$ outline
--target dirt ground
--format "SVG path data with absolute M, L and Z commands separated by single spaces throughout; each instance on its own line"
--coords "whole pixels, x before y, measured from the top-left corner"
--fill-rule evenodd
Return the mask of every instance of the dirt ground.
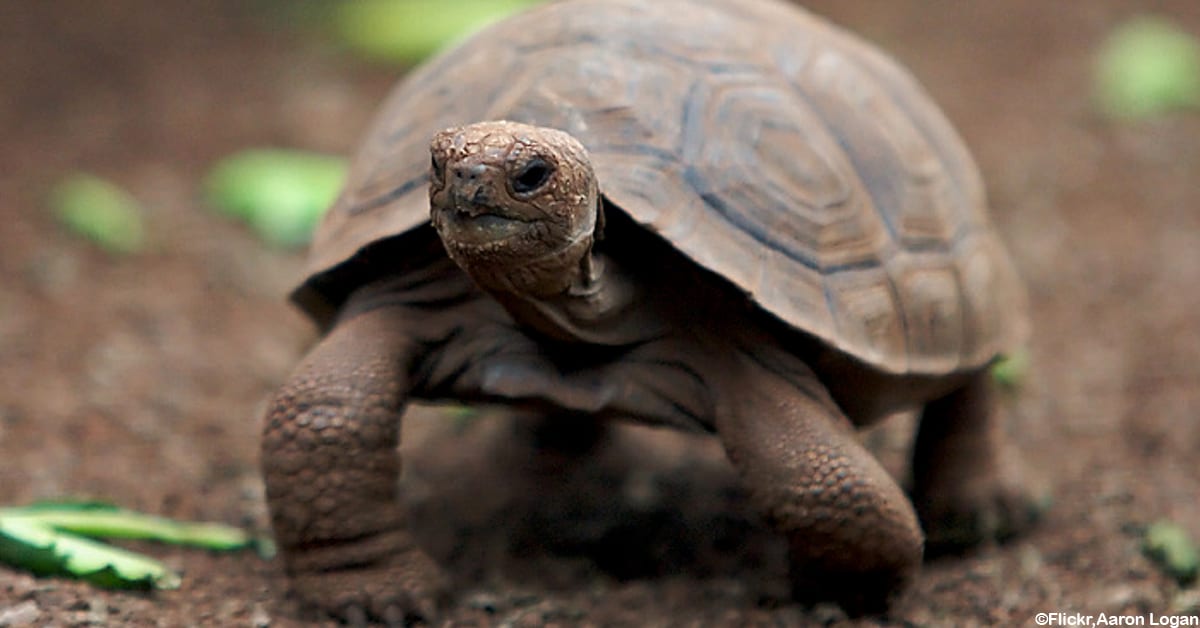
M 337 50 L 265 2 L 70 1 L 5 3 L 0 16 L 0 342 L 0 505 L 65 496 L 100 498 L 153 513 L 265 528 L 265 506 L 256 462 L 262 403 L 315 337 L 311 326 L 283 300 L 301 268 L 302 254 L 273 251 L 203 206 L 199 181 L 213 160 L 249 145 L 272 145 L 348 153 L 399 70 L 363 64 Z M 961 130 L 982 165 L 998 222 L 1031 286 L 1035 327 L 1028 382 L 1007 404 L 1010 426 L 1030 470 L 1054 496 L 1053 506 L 1037 530 L 1008 544 L 931 562 L 909 595 L 881 625 L 1032 625 L 1037 612 L 1173 614 L 1200 613 L 1200 589 L 1179 587 L 1139 553 L 1141 531 L 1150 521 L 1171 520 L 1200 535 L 1200 116 L 1181 114 L 1129 125 L 1103 121 L 1089 107 L 1089 76 L 1094 48 L 1114 23 L 1145 8 L 1161 12 L 1200 34 L 1200 5 L 1192 0 L 1052 2 L 1038 0 L 849 2 L 824 0 L 814 8 L 876 41 L 914 69 Z M 711 442 L 624 430 L 596 458 L 546 486 L 531 480 L 519 440 L 507 420 L 489 412 L 470 422 L 439 409 L 416 409 L 405 427 L 412 501 L 422 540 L 450 564 L 459 586 L 445 620 L 453 625 L 853 625 L 834 608 L 802 609 L 781 600 L 785 580 L 778 544 L 747 511 L 728 468 Z M 184 573 L 181 590 L 152 594 L 117 593 L 0 568 L 0 625 L 305 626 L 300 610 L 284 596 L 278 565 L 253 556 L 138 545 Z M 43 202 L 48 185 L 72 168 L 92 171 L 120 183 L 145 203 L 153 242 L 148 252 L 125 258 L 110 257 L 60 229 Z

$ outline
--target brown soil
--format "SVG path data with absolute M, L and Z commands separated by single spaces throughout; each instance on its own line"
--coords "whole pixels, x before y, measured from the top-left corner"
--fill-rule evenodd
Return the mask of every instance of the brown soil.
M 398 71 L 360 64 L 286 21 L 268 2 L 73 1 L 8 3 L 0 14 L 0 129 L 0 400 L 0 505 L 69 495 L 100 498 L 154 513 L 264 528 L 265 509 L 255 461 L 262 403 L 313 339 L 313 329 L 282 297 L 300 272 L 301 256 L 268 250 L 245 231 L 203 207 L 198 183 L 212 160 L 248 145 L 279 145 L 347 153 Z M 1200 211 L 1200 118 L 1193 113 L 1122 126 L 1096 118 L 1089 104 L 1089 64 L 1102 35 L 1137 8 L 1120 0 L 968 2 L 913 0 L 858 4 L 827 0 L 815 8 L 880 43 L 916 71 L 962 130 L 986 174 L 997 219 L 1032 288 L 1035 325 L 1028 382 L 1010 402 L 1011 428 L 1030 469 L 1056 497 L 1043 525 L 1015 542 L 933 562 L 885 625 L 1031 625 L 1036 612 L 1198 613 L 1200 590 L 1178 586 L 1139 553 L 1140 532 L 1149 521 L 1175 520 L 1200 539 Z M 636 430 L 621 431 L 595 460 L 552 470 L 559 481 L 543 486 L 504 418 L 487 414 L 469 422 L 438 409 L 417 409 L 406 427 L 413 506 L 429 549 L 449 562 L 460 585 L 447 620 L 472 625 L 757 625 L 850 624 L 835 608 L 802 609 L 782 601 L 783 571 L 776 543 L 746 510 L 724 462 L 710 443 Z M 143 545 L 185 575 L 181 590 L 154 594 L 116 593 L 0 568 L 0 625 L 299 625 L 305 621 L 284 595 L 278 565 L 255 557 Z M 143 255 L 113 259 L 61 230 L 42 202 L 48 185 L 71 168 L 94 171 L 123 185 L 147 204 L 154 245 Z M 1200 33 L 1200 3 L 1162 0 L 1153 6 Z

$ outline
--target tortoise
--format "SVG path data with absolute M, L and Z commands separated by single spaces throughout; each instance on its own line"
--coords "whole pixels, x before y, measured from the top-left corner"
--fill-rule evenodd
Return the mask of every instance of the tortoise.
M 293 590 L 305 601 L 344 618 L 432 617 L 446 585 L 439 568 L 412 539 L 400 501 L 398 444 L 402 409 L 410 398 L 508 404 L 544 411 L 548 421 L 623 419 L 715 434 L 768 523 L 787 539 L 794 595 L 801 600 L 831 599 L 859 612 L 882 611 L 918 570 L 925 546 L 951 547 L 1017 531 L 1033 520 L 1033 502 L 1000 427 L 987 367 L 1022 343 L 1028 332 L 1026 296 L 1012 262 L 989 219 L 980 173 L 955 129 L 909 73 L 873 46 L 821 18 L 777 0 L 569 0 L 543 5 L 494 25 L 410 73 L 389 96 L 356 157 L 347 184 L 315 234 L 306 278 L 292 296 L 325 333 L 271 401 L 264 424 L 262 460 L 272 524 Z M 922 409 L 913 452 L 911 499 L 860 443 L 854 428 L 905 408 Z

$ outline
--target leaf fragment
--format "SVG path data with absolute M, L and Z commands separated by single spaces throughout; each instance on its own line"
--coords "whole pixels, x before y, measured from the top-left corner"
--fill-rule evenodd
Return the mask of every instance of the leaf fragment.
M 254 546 L 256 540 L 244 530 L 227 525 L 202 522 L 186 522 L 136 512 L 101 502 L 42 502 L 23 507 L 0 509 L 0 518 L 23 517 L 30 518 L 53 529 L 91 537 L 157 541 L 171 544 L 196 547 L 218 551 L 238 550 Z
M 87 238 L 106 251 L 116 254 L 129 254 L 138 252 L 143 248 L 146 238 L 142 207 L 134 197 L 111 181 L 86 173 L 75 173 L 62 178 L 51 190 L 49 203 L 60 223 L 73 233 Z
M 1095 94 L 1097 103 L 1102 112 L 1112 117 L 1129 119 L 1153 116 L 1175 109 L 1200 107 L 1200 41 L 1166 18 L 1141 14 L 1118 25 L 1098 51 L 1095 70 Z
M 347 164 L 342 157 L 304 151 L 280 149 L 249 149 L 223 158 L 210 171 L 205 181 L 206 194 L 210 204 L 221 212 L 247 222 L 261 238 L 276 246 L 288 247 L 306 244 L 310 239 L 313 230 L 329 205 L 333 202 L 345 179 Z
M 1003 356 L 991 366 L 991 374 L 995 382 L 1005 389 L 1012 390 L 1019 388 L 1027 375 L 1029 368 L 1029 355 L 1024 351 L 1017 351 L 1010 354 Z
M 364 57 L 390 63 L 414 64 L 491 23 L 543 0 L 456 0 L 452 3 L 441 0 L 352 0 L 339 5 L 335 20 L 338 37 L 344 44 Z
M 104 544 L 87 537 L 149 540 L 221 551 L 254 547 L 262 554 L 270 552 L 273 547 L 240 529 L 219 524 L 178 521 L 124 509 L 103 502 L 43 502 L 25 506 L 0 509 L 0 561 L 42 575 L 72 576 L 108 588 L 147 589 L 171 589 L 180 586 L 180 577 L 156 560 L 128 550 Z
M 1158 521 L 1148 527 L 1143 538 L 1143 552 L 1161 567 L 1166 573 L 1174 578 L 1181 584 L 1187 584 L 1195 581 L 1200 571 L 1200 555 L 1194 542 L 1183 527 L 1170 521 Z
M 130 551 L 107 545 L 69 533 L 61 532 L 39 522 L 34 517 L 0 516 L 0 561 L 26 569 L 38 575 L 60 575 L 76 577 L 106 588 L 144 589 L 174 589 L 180 586 L 180 577 L 160 562 Z

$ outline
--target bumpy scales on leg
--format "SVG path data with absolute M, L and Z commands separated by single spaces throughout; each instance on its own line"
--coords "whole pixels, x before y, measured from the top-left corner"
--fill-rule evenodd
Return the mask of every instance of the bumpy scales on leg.
M 397 623 L 412 615 L 431 617 L 444 584 L 439 569 L 412 541 L 398 497 L 400 413 L 408 392 L 408 370 L 415 353 L 414 343 L 404 333 L 403 309 L 383 307 L 348 315 L 312 351 L 273 400 L 264 425 L 263 465 L 274 530 L 295 592 L 308 603 L 352 621 L 369 616 Z
M 844 417 L 815 375 L 795 359 L 768 363 L 764 356 L 743 352 L 733 364 L 724 397 L 717 414 L 717 431 L 731 459 L 769 523 L 787 537 L 790 549 L 794 595 L 800 600 L 836 599 L 851 613 L 883 611 L 888 598 L 916 573 L 922 557 L 922 535 L 913 509 L 897 484 L 859 442 L 850 421 Z

